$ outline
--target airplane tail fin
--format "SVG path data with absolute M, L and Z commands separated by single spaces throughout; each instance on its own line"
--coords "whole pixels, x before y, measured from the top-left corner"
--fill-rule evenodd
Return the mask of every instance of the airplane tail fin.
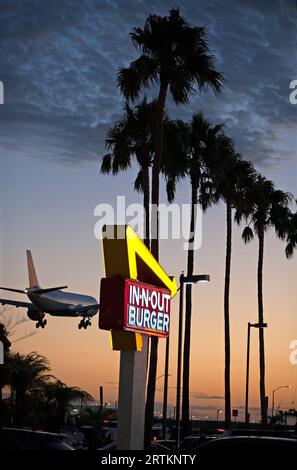
M 40 287 L 37 276 L 33 261 L 32 255 L 30 250 L 26 250 L 27 260 L 28 274 L 29 282 L 29 286 L 30 288 L 35 287 Z

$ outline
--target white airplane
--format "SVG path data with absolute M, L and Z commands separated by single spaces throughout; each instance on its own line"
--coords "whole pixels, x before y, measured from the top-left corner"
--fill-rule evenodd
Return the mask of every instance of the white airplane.
M 86 329 L 91 323 L 90 318 L 97 314 L 100 306 L 94 297 L 68 292 L 61 292 L 68 287 L 66 286 L 46 288 L 44 290 L 39 284 L 32 257 L 31 252 L 26 250 L 29 282 L 29 287 L 23 290 L 10 288 L 0 287 L 0 289 L 17 293 L 26 294 L 31 302 L 25 302 L 3 299 L 0 298 L 0 304 L 5 305 L 12 305 L 16 307 L 20 307 L 27 308 L 27 315 L 31 320 L 36 322 L 36 327 L 44 328 L 47 323 L 45 318 L 45 314 L 61 317 L 82 317 L 78 327 Z

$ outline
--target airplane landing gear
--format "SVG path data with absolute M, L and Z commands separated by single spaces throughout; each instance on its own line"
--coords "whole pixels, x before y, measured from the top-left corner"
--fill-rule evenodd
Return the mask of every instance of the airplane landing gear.
M 82 318 L 79 324 L 78 325 L 78 329 L 85 328 L 83 329 L 87 329 L 88 326 L 91 326 L 91 322 L 89 318 Z
M 44 328 L 46 326 L 47 322 L 47 320 L 46 319 L 42 319 L 42 320 L 37 321 L 36 326 L 36 328 L 40 328 L 38 327 Z

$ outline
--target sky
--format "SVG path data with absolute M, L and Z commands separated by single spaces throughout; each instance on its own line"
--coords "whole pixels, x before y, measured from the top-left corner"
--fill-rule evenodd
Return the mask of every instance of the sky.
M 215 96 L 210 92 L 192 95 L 188 105 L 178 107 L 168 98 L 167 111 L 170 117 L 189 120 L 195 112 L 202 111 L 213 124 L 224 123 L 226 132 L 234 139 L 238 151 L 281 189 L 296 194 L 297 167 L 296 106 L 290 103 L 290 82 L 296 79 L 296 37 L 297 9 L 295 0 L 211 0 L 149 1 L 133 0 L 92 0 L 72 1 L 2 0 L 0 11 L 0 79 L 4 85 L 4 104 L 0 105 L 1 285 L 22 288 L 26 286 L 25 248 L 32 250 L 41 283 L 45 286 L 67 284 L 72 291 L 99 296 L 99 285 L 103 272 L 100 241 L 94 237 L 94 208 L 100 203 L 116 204 L 116 195 L 125 195 L 128 203 L 141 202 L 141 196 L 133 191 L 136 167 L 114 178 L 100 175 L 100 160 L 103 154 L 106 130 L 122 115 L 123 100 L 116 84 L 117 69 L 127 65 L 138 56 L 128 36 L 134 26 L 142 26 L 149 13 L 164 15 L 173 7 L 180 6 L 181 14 L 194 26 L 205 26 L 210 48 L 225 79 L 222 93 Z M 225 215 L 223 205 L 209 210 L 203 217 L 203 240 L 201 249 L 196 252 L 195 271 L 211 275 L 211 283 L 194 288 L 191 361 L 191 410 L 201 416 L 214 416 L 223 403 L 224 338 L 223 333 L 223 290 L 225 247 Z M 24 353 L 35 350 L 47 356 L 56 375 L 67 383 L 85 388 L 98 399 L 100 385 L 104 385 L 106 400 L 117 400 L 119 354 L 110 350 L 108 333 L 99 330 L 95 319 L 91 329 L 82 332 L 77 329 L 76 320 L 49 318 L 46 329 L 36 332 L 34 324 L 27 322 L 17 328 L 14 339 L 33 333 L 30 337 L 14 343 L 14 348 Z M 267 392 L 271 398 L 272 389 L 290 382 L 292 389 L 277 394 L 282 406 L 289 407 L 297 393 L 297 367 L 289 363 L 289 342 L 297 338 L 296 259 L 286 261 L 282 243 L 270 232 L 266 241 L 264 283 L 265 320 L 269 324 L 266 332 Z M 256 241 L 245 247 L 241 240 L 241 228 L 234 228 L 231 298 L 232 407 L 243 413 L 247 322 L 257 319 L 256 275 L 257 251 Z M 160 260 L 167 272 L 178 277 L 186 265 L 186 254 L 180 241 L 161 241 Z M 250 406 L 256 420 L 259 405 L 258 344 L 256 332 L 252 330 Z M 174 406 L 176 371 L 177 303 L 175 299 L 172 311 L 169 393 L 170 408 Z M 190 202 L 189 182 L 185 180 L 178 185 L 176 200 L 179 204 Z M 158 373 L 162 374 L 164 363 L 164 345 L 161 340 Z M 161 402 L 163 385 L 160 379 L 157 392 L 157 406 Z M 163 180 L 160 200 L 166 202 Z M 26 315 L 11 310 L 5 315 Z M 148 96 L 154 96 L 155 89 L 148 91 Z

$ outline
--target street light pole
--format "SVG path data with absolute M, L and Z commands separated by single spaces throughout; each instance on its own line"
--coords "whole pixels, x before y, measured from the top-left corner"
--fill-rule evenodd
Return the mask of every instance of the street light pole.
M 166 439 L 167 427 L 167 411 L 168 391 L 168 381 L 169 361 L 169 335 L 166 339 L 165 365 L 164 384 L 163 402 L 163 406 L 162 427 L 162 439 L 164 440 Z
M 169 362 L 165 361 L 167 362 L 167 366 L 165 368 L 165 374 L 163 374 L 156 378 L 156 382 L 163 377 L 164 377 L 164 381 L 163 402 L 163 408 L 162 427 L 162 439 L 166 439 L 167 421 L 167 406 L 168 386 L 168 378 L 172 375 L 168 373 L 168 368 Z M 166 357 L 169 357 L 169 352 L 168 350 L 168 356 Z
M 246 385 L 245 406 L 245 423 L 248 424 L 249 422 L 248 402 L 249 400 L 249 379 L 250 359 L 250 331 L 251 327 L 260 329 L 261 328 L 265 328 L 267 327 L 267 323 L 250 323 L 249 321 L 248 325 L 247 338 L 247 355 L 246 376 Z
M 290 385 L 286 385 L 284 386 L 280 386 L 273 390 L 272 399 L 272 419 L 274 415 L 274 407 L 275 401 L 274 403 L 275 396 L 275 392 L 281 389 L 286 388 L 290 388 Z
M 178 351 L 177 374 L 177 381 L 176 404 L 176 450 L 178 450 L 180 442 L 180 403 L 181 381 L 181 370 L 182 348 L 183 324 L 183 301 L 184 279 L 184 274 L 182 273 L 180 277 L 180 287 L 179 310 L 179 320 L 178 343 Z
M 209 282 L 211 277 L 207 274 L 186 276 L 185 277 L 183 272 L 180 276 L 180 285 L 179 318 L 178 344 L 178 350 L 177 373 L 177 381 L 176 404 L 176 449 L 180 448 L 179 447 L 180 441 L 180 416 L 181 382 L 181 374 L 182 352 L 183 323 L 183 298 L 184 284 L 195 284 L 199 282 Z
M 249 374 L 250 354 L 250 332 L 251 324 L 249 321 L 248 325 L 247 342 L 247 357 L 246 376 L 246 388 L 245 407 L 245 423 L 248 424 L 249 422 L 248 404 L 249 394 Z

